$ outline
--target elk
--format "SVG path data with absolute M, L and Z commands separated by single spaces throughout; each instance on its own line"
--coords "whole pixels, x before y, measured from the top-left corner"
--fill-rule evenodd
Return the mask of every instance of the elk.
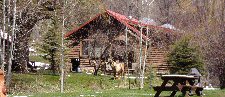
M 110 60 L 109 63 L 110 63 L 113 70 L 114 75 L 114 79 L 117 79 L 118 78 L 119 80 L 120 76 L 124 76 L 124 70 L 125 72 L 124 67 L 124 63 L 120 63 L 117 59 L 117 61 L 114 61 Z

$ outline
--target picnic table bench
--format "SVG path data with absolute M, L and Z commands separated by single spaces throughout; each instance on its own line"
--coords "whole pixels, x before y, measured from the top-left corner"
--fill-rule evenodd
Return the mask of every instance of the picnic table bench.
M 203 94 L 201 93 L 203 89 L 203 87 L 195 86 L 194 85 L 196 79 L 198 79 L 198 77 L 183 75 L 162 75 L 161 78 L 163 81 L 162 85 L 160 86 L 156 86 L 152 88 L 156 91 L 157 91 L 155 95 L 155 97 L 159 97 L 159 95 L 160 95 L 162 91 L 173 91 L 170 96 L 172 97 L 175 96 L 175 95 L 177 91 L 181 91 L 183 95 L 186 95 L 186 91 L 195 91 L 195 93 L 199 96 Z M 166 86 L 166 85 L 169 81 L 173 81 L 173 82 L 172 86 Z

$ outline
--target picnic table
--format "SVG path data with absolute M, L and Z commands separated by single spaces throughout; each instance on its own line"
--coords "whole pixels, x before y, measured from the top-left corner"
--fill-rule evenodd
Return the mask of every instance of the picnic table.
M 186 95 L 186 91 L 195 91 L 195 92 L 199 97 L 202 93 L 203 87 L 196 86 L 194 85 L 195 83 L 195 79 L 196 81 L 199 77 L 184 75 L 162 75 L 161 78 L 163 81 L 163 83 L 159 86 L 153 87 L 154 90 L 157 91 L 155 95 L 155 97 L 159 97 L 159 95 L 160 95 L 162 91 L 173 91 L 170 96 L 171 97 L 173 97 L 176 93 L 177 91 L 181 91 L 183 95 Z M 167 86 L 166 84 L 170 81 L 172 81 L 173 82 L 172 86 Z

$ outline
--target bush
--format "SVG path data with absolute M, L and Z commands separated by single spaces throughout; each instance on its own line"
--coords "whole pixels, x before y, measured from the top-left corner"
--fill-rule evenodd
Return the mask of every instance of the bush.
M 188 37 L 184 37 L 184 38 L 177 42 L 173 45 L 172 46 L 172 50 L 169 52 L 167 61 L 171 66 L 172 64 L 172 68 L 170 69 L 170 73 L 175 74 L 187 74 L 190 70 L 192 68 L 197 68 L 201 74 L 202 72 L 203 74 L 203 64 L 202 60 L 201 55 L 196 47 L 190 45 L 190 38 Z

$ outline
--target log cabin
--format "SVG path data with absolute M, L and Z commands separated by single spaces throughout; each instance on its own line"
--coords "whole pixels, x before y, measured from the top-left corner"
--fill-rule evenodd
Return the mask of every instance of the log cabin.
M 69 66 L 71 66 L 71 71 L 77 71 L 79 66 L 83 70 L 90 70 L 94 68 L 91 64 L 91 60 L 98 58 L 102 60 L 106 60 L 110 58 L 113 59 L 128 63 L 127 69 L 136 69 L 140 63 L 143 64 L 145 55 L 147 56 L 145 61 L 147 67 L 151 65 L 154 67 L 158 67 L 157 70 L 160 70 L 160 65 L 162 72 L 168 72 L 168 65 L 163 65 L 166 64 L 166 54 L 168 51 L 168 45 L 172 44 L 179 36 L 176 30 L 174 30 L 158 26 L 143 23 L 136 19 L 132 18 L 128 18 L 125 16 L 110 10 L 105 10 L 105 12 L 98 14 L 88 21 L 79 27 L 74 29 L 66 34 L 65 35 L 65 39 L 69 40 L 68 45 L 71 49 L 70 53 L 66 56 L 70 59 Z

